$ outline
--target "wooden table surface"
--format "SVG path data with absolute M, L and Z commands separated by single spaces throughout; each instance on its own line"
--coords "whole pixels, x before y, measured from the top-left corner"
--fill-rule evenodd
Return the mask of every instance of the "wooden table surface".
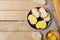
M 59 23 L 59 27 L 60 25 L 60 0 L 54 0 L 54 2 L 53 0 L 56 11 L 55 15 L 58 23 Z
M 0 40 L 34 40 L 32 39 L 31 32 L 35 31 L 36 30 L 30 27 L 29 25 L 26 23 L 26 18 L 28 13 L 32 8 L 34 8 L 34 7 L 40 7 L 40 5 L 30 0 L 0 0 Z M 54 9 L 54 6 L 52 0 L 48 0 L 51 3 L 52 10 L 55 13 L 55 9 Z M 46 7 L 45 5 L 44 7 Z M 10 22 L 9 20 L 11 20 Z M 15 21 L 12 21 L 15 20 Z M 4 20 L 2 21 L 2 20 Z M 7 21 L 6 20 L 7 20 Z M 9 22 L 8 22 L 9 21 Z

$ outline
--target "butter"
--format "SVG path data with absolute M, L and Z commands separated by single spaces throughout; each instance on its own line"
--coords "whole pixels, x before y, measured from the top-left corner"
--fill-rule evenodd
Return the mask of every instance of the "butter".
M 57 40 L 57 38 L 54 34 L 48 33 L 48 37 L 52 40 Z
M 43 28 L 46 28 L 46 22 L 44 20 L 42 21 L 37 22 L 36 27 L 36 28 L 40 29 L 39 28 L 45 29 Z
M 37 22 L 36 16 L 35 18 L 33 15 L 29 15 L 28 17 L 28 21 L 29 20 L 31 24 L 36 24 Z

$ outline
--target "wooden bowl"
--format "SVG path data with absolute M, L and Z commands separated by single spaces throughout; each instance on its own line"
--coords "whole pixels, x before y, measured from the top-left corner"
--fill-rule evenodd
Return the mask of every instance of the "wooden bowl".
M 51 40 L 47 35 L 48 33 L 52 33 L 52 34 L 56 35 L 57 39 L 58 40 L 59 40 L 59 35 L 58 31 L 54 29 L 55 30 L 50 30 L 46 33 L 45 38 L 45 40 Z

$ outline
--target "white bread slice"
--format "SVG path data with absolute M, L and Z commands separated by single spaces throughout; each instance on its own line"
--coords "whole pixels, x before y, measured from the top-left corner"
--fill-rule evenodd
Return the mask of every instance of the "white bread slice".
M 35 8 L 33 10 L 32 8 L 32 13 L 37 19 L 39 17 L 39 13 L 37 9 Z
M 41 5 L 45 5 L 46 4 L 46 0 L 35 0 L 33 1 Z
M 50 18 L 50 14 L 45 18 L 43 19 L 46 21 L 50 21 L 51 17 Z
M 41 17 L 43 18 L 47 16 L 48 14 L 45 10 L 45 9 L 41 7 L 39 10 L 40 14 L 41 12 Z
M 41 33 L 39 32 L 32 32 L 32 38 L 39 39 L 43 38 L 42 37 Z

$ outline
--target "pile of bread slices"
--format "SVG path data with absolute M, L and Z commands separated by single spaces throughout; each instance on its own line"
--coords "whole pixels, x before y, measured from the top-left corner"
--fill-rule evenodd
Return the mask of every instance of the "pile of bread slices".
M 51 16 L 49 12 L 49 11 L 42 7 L 37 7 L 33 9 L 32 8 L 31 13 L 30 11 L 27 17 L 27 18 L 29 22 L 31 26 L 32 25 L 33 28 L 33 24 L 35 28 L 40 29 L 45 29 L 50 22 Z

